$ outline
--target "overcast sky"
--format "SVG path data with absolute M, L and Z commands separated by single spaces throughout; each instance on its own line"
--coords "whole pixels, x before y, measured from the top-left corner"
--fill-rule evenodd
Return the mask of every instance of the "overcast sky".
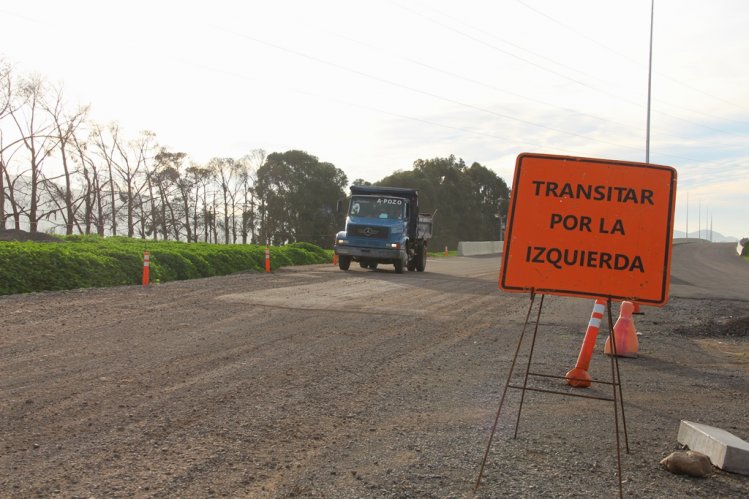
M 92 117 L 102 123 L 117 121 L 131 137 L 143 130 L 154 131 L 160 144 L 202 163 L 215 156 L 239 157 L 258 147 L 270 152 L 302 149 L 340 168 L 350 177 L 375 181 L 395 171 L 410 169 L 414 160 L 451 155 L 489 167 L 510 183 L 516 157 L 521 151 L 645 162 L 650 0 L 377 1 L 332 0 L 218 1 L 1 1 L 0 55 L 24 72 L 34 72 L 63 85 L 69 102 L 92 105 Z M 714 230 L 735 237 L 749 236 L 749 2 L 742 0 L 655 0 L 650 162 L 677 167 L 679 176 L 676 229 L 685 230 L 688 192 L 690 233 L 712 217 Z

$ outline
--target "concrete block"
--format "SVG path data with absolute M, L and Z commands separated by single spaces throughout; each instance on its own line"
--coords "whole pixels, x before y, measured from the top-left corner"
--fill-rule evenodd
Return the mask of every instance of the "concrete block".
M 692 450 L 703 453 L 709 457 L 713 465 L 726 471 L 749 475 L 749 443 L 722 429 L 710 426 L 682 420 L 679 429 L 677 438 L 678 442 Z
M 457 252 L 458 256 L 474 256 L 481 255 L 498 254 L 502 253 L 503 247 L 503 241 L 460 241 L 458 244 L 458 248 Z

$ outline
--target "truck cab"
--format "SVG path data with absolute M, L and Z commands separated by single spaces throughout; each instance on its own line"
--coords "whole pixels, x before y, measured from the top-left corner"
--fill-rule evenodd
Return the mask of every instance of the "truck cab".
M 358 262 L 362 268 L 376 269 L 379 264 L 393 264 L 397 273 L 402 273 L 404 269 L 423 271 L 426 263 L 426 246 L 431 233 L 431 216 L 426 214 L 420 215 L 418 209 L 418 192 L 412 189 L 359 186 L 352 186 L 346 221 L 345 229 L 337 234 L 334 248 L 341 270 L 348 270 L 352 261 Z M 426 229 L 428 217 L 428 231 Z

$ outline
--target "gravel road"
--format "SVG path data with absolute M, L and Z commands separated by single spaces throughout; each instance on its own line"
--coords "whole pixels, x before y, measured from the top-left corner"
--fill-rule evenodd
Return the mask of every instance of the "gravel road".
M 397 275 L 391 269 L 341 271 L 329 264 L 291 268 L 270 274 L 252 273 L 164 284 L 145 289 L 137 286 L 0 297 L 0 497 L 474 497 L 473 488 L 528 305 L 528 296 L 497 291 L 499 257 L 430 259 L 426 272 Z M 672 475 L 661 468 L 658 461 L 677 448 L 676 435 L 681 418 L 717 426 L 749 440 L 749 333 L 741 325 L 749 315 L 749 264 L 737 257 L 731 244 L 688 243 L 674 246 L 672 299 L 663 309 L 647 308 L 636 320 L 640 335 L 640 357 L 620 361 L 631 453 L 622 455 L 624 494 L 631 497 L 749 497 L 749 477 L 718 471 L 704 480 Z M 510 393 L 477 496 L 605 497 L 618 495 L 612 403 L 533 392 L 526 396 L 517 439 L 512 438 L 520 394 Z M 574 365 L 593 301 L 549 296 L 545 299 L 532 370 L 562 375 Z M 601 334 L 590 371 L 595 379 L 610 380 L 610 363 L 601 353 L 606 334 Z M 585 393 L 609 395 L 611 388 L 596 384 Z M 549 381 L 555 389 L 570 390 L 563 382 Z

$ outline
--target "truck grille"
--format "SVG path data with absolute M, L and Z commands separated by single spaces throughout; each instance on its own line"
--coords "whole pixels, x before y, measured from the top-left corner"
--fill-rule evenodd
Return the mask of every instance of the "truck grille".
M 364 225 L 353 225 L 349 224 L 347 228 L 347 234 L 350 236 L 364 237 L 374 239 L 388 239 L 389 231 L 387 227 L 383 227 Z

